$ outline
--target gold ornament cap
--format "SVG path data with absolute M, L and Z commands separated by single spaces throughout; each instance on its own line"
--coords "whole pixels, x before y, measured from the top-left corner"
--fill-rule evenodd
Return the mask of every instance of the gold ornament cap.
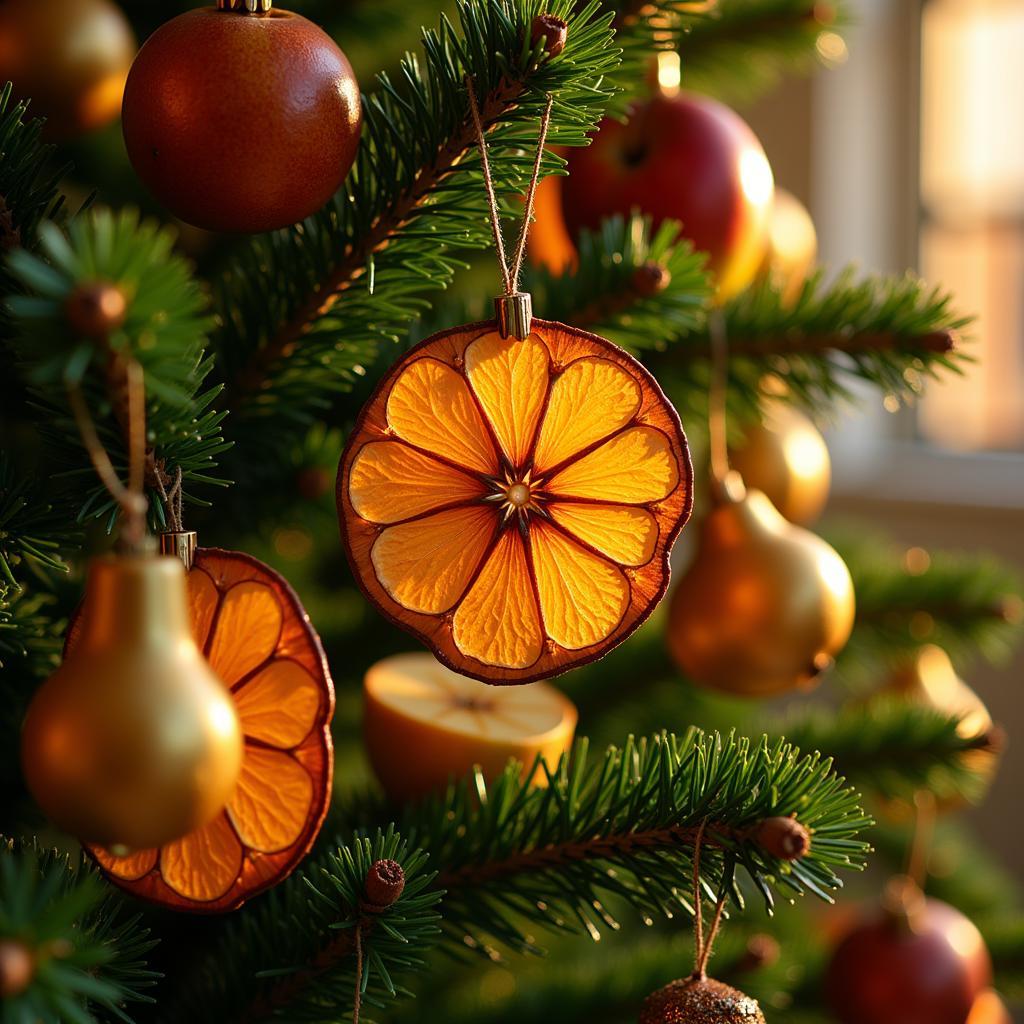
M 90 565 L 80 627 L 62 665 L 38 690 L 27 713 L 22 736 L 22 761 L 27 785 L 43 811 L 60 827 L 83 840 L 100 845 L 140 849 L 161 846 L 209 822 L 230 800 L 241 769 L 243 749 L 239 722 L 229 690 L 214 673 L 193 640 L 186 601 L 186 577 L 181 561 L 156 554 L 97 558 Z
M 217 0 L 217 7 L 221 10 L 252 14 L 264 14 L 269 12 L 272 8 L 272 0 Z
M 177 558 L 183 565 L 186 571 L 191 571 L 198 545 L 198 536 L 196 531 L 174 530 L 162 532 L 159 536 L 159 549 L 161 554 Z

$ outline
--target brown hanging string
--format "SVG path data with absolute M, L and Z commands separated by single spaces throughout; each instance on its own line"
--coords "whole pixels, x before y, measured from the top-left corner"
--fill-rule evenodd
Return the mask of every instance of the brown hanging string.
M 700 980 L 706 979 L 706 969 L 720 926 L 724 911 L 726 898 L 724 894 L 718 900 L 710 929 L 706 939 L 703 927 L 702 894 L 700 875 L 701 852 L 706 825 L 706 820 L 701 823 L 696 836 L 693 866 L 693 881 L 695 952 L 693 978 Z
M 138 551 L 142 546 L 146 531 L 146 512 L 148 505 L 143 489 L 145 464 L 145 395 L 143 370 L 139 362 L 129 358 L 124 363 L 127 387 L 128 424 L 127 439 L 129 462 L 128 484 L 122 483 L 99 436 L 80 385 L 77 381 L 66 380 L 66 389 L 71 410 L 85 448 L 103 485 L 120 508 L 123 519 L 121 541 L 128 550 Z
M 709 391 L 709 456 L 713 487 L 718 494 L 722 493 L 729 472 L 727 420 L 726 407 L 728 379 L 728 346 L 724 316 L 719 308 L 710 311 L 708 324 L 711 343 L 711 379 Z
M 472 76 L 466 76 L 466 84 L 472 117 L 481 158 L 482 170 L 488 197 L 491 226 L 506 296 L 518 292 L 518 284 L 524 258 L 528 234 L 533 215 L 535 196 L 539 180 L 541 163 L 551 116 L 553 97 L 549 92 L 541 120 L 539 137 L 531 179 L 527 190 L 524 214 L 511 266 L 508 262 L 500 220 L 500 214 L 488 157 L 488 149 Z
M 176 469 L 174 482 L 169 491 L 165 488 L 164 475 L 160 470 L 155 474 L 158 488 L 164 506 L 166 519 L 171 530 L 175 532 L 180 532 L 184 530 L 183 519 L 183 495 L 182 484 L 183 474 L 180 464 Z
M 907 862 L 906 874 L 920 889 L 924 889 L 928 874 L 928 868 L 936 821 L 936 802 L 934 794 L 928 790 L 921 789 L 914 793 L 915 818 L 913 836 Z

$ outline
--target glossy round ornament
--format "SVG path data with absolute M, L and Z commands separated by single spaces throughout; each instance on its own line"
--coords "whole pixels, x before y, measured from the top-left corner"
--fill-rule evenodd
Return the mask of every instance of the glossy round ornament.
M 155 555 L 104 557 L 91 562 L 81 616 L 61 667 L 38 690 L 29 708 L 22 733 L 22 764 L 28 788 L 44 812 L 65 831 L 88 842 L 135 849 L 168 843 L 204 825 L 220 813 L 234 792 L 242 764 L 242 742 L 238 716 L 223 681 L 212 671 L 190 634 L 184 571 L 179 561 Z
M 909 880 L 899 879 L 889 886 L 885 910 L 855 926 L 840 943 L 827 970 L 825 985 L 827 999 L 840 1024 L 965 1024 L 978 998 L 991 982 L 992 963 L 979 930 L 958 910 L 941 901 L 925 898 Z
M 524 683 L 551 676 L 600 657 L 627 636 L 651 613 L 667 587 L 669 550 L 690 512 L 692 475 L 686 440 L 677 416 L 649 373 L 635 359 L 602 338 L 564 325 L 533 319 L 527 338 L 502 337 L 493 321 L 468 325 L 433 335 L 405 355 L 381 382 L 357 421 L 340 462 L 337 493 L 343 540 L 354 573 L 367 597 L 391 620 L 416 635 L 452 670 L 492 683 Z
M 815 226 L 807 209 L 792 193 L 776 187 L 769 222 L 768 245 L 762 270 L 780 291 L 783 304 L 790 305 L 797 300 L 807 278 L 814 268 L 817 257 L 818 243 Z
M 606 118 L 590 147 L 573 149 L 569 156 L 569 180 L 562 190 L 563 211 L 570 234 L 576 238 L 581 228 L 597 228 L 602 220 L 616 214 L 627 216 L 635 209 L 651 216 L 656 226 L 666 219 L 680 220 L 684 236 L 692 240 L 697 250 L 709 253 L 709 267 L 715 278 L 721 301 L 745 289 L 753 280 L 765 257 L 774 186 L 772 172 L 761 144 L 747 124 L 729 108 L 711 98 L 690 94 L 673 96 L 658 95 L 636 106 L 625 124 Z
M 849 571 L 837 553 L 824 540 L 784 519 L 761 491 L 745 489 L 738 475 L 732 471 L 699 529 L 696 555 L 673 592 L 669 607 L 667 643 L 672 656 L 687 676 L 700 685 L 743 696 L 766 697 L 813 685 L 848 640 L 854 621 L 854 591 Z
M 645 999 L 637 1024 L 765 1024 L 765 1019 L 757 1002 L 736 989 L 710 978 L 693 976 L 672 982 Z
M 485 779 L 491 780 L 503 772 L 511 758 L 519 761 L 527 772 L 540 754 L 552 770 L 572 745 L 578 714 L 572 702 L 553 686 L 540 681 L 529 687 L 492 687 L 449 670 L 426 651 L 394 655 L 373 665 L 365 675 L 363 729 L 369 761 L 390 800 L 406 801 L 444 790 L 451 780 L 461 781 L 478 765 Z M 539 768 L 531 781 L 545 786 L 547 777 Z
M 124 95 L 123 123 L 126 146 L 136 172 L 155 196 L 182 220 L 202 228 L 233 232 L 266 231 L 294 224 L 322 208 L 336 192 L 356 157 L 362 115 L 358 86 L 347 58 L 328 35 L 304 17 L 278 8 L 258 14 L 209 7 L 188 11 L 165 24 L 146 41 L 131 69 Z
M 195 548 L 195 534 L 188 531 L 161 537 L 165 548 L 193 561 L 187 576 L 190 632 L 213 669 L 228 687 L 244 743 L 239 780 L 222 809 L 209 823 L 172 842 L 140 849 L 121 857 L 97 845 L 90 850 L 109 879 L 133 895 L 175 910 L 209 912 L 230 910 L 287 877 L 307 853 L 321 828 L 330 798 L 333 761 L 330 727 L 334 704 L 333 687 L 321 643 L 295 593 L 281 575 L 247 554 L 213 548 Z M 75 622 L 69 634 L 69 646 L 78 643 Z
M 1006 1004 L 996 991 L 989 989 L 978 996 L 972 1008 L 966 1024 L 1014 1024 L 1012 1016 Z
M 762 491 L 781 514 L 791 522 L 805 526 L 815 522 L 820 516 L 828 500 L 831 480 L 831 463 L 828 449 L 820 432 L 804 413 L 782 402 L 770 400 L 763 409 L 763 419 L 745 429 L 742 439 L 730 452 L 730 464 L 741 476 L 748 487 Z
M 110 0 L 5 0 L 0 5 L 0 82 L 13 81 L 15 98 L 31 100 L 30 115 L 46 118 L 45 136 L 52 139 L 64 139 L 101 127 L 118 117 L 126 79 L 137 48 L 132 29 L 120 8 Z

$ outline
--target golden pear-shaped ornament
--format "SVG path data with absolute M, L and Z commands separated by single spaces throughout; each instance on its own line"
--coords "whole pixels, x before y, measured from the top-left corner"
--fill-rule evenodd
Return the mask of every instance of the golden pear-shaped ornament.
M 739 695 L 765 697 L 812 686 L 847 641 L 853 625 L 855 604 L 852 580 L 844 561 L 822 538 L 785 520 L 761 491 L 746 490 L 738 473 L 731 471 L 720 486 L 713 505 L 700 527 L 694 560 L 675 588 L 669 607 L 668 648 L 683 671 L 699 685 Z
M 895 696 L 930 708 L 941 714 L 960 718 L 957 733 L 963 738 L 980 740 L 977 747 L 963 753 L 960 758 L 963 766 L 980 780 L 983 788 L 987 788 L 996 774 L 1002 747 L 1002 731 L 995 725 L 987 707 L 980 697 L 958 674 L 947 653 L 937 645 L 924 645 L 907 662 L 896 668 L 879 692 L 879 696 Z M 940 810 L 955 810 L 964 805 L 963 798 L 939 796 L 937 805 Z M 900 801 L 891 801 L 888 806 L 895 814 L 911 810 Z
M 186 579 L 183 564 L 176 558 L 143 553 L 99 558 L 90 564 L 79 636 L 59 669 L 41 686 L 30 705 L 22 734 L 22 763 L 27 785 L 43 811 L 60 827 L 83 840 L 110 848 L 140 849 L 160 846 L 209 822 L 231 797 L 242 763 L 242 734 L 230 694 L 192 639 L 186 601 Z
M 747 428 L 740 443 L 730 453 L 730 463 L 740 474 L 748 487 L 763 491 L 779 512 L 791 522 L 806 526 L 816 521 L 820 516 L 828 499 L 831 480 L 831 462 L 825 440 L 813 422 L 802 412 L 780 401 L 772 400 L 764 407 L 762 420 Z

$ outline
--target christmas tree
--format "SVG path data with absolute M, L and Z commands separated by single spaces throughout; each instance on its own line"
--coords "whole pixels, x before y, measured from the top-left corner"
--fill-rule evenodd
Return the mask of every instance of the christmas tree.
M 982 798 L 997 768 L 1003 734 L 957 671 L 1007 658 L 1020 636 L 1022 585 L 994 560 L 902 548 L 862 529 L 810 532 L 828 493 L 827 452 L 816 427 L 847 401 L 907 400 L 969 359 L 970 311 L 922 279 L 815 268 L 813 230 L 794 256 L 772 236 L 772 172 L 752 131 L 721 102 L 817 67 L 852 15 L 844 5 L 792 0 L 384 0 L 344 3 L 222 0 L 216 7 L 100 0 L 10 0 L 0 11 L 0 234 L 0 670 L 4 805 L 0 859 L 0 987 L 4 1021 L 748 1021 L 999 1024 L 1024 971 L 1020 895 L 957 816 Z

